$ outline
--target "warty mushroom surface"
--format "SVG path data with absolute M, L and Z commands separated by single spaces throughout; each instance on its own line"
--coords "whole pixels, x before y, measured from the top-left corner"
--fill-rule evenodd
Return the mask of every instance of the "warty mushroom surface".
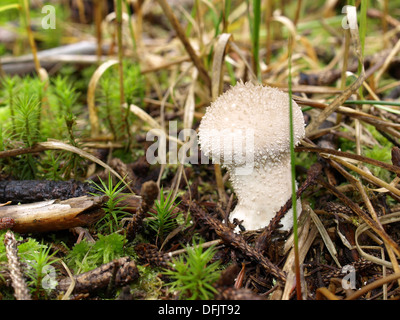
M 232 222 L 235 217 L 248 230 L 254 230 L 267 226 L 270 221 L 291 196 L 292 192 L 291 177 L 289 103 L 289 95 L 276 88 L 254 84 L 250 82 L 244 83 L 240 81 L 220 96 L 208 107 L 199 127 L 199 141 L 201 150 L 205 156 L 213 159 L 213 163 L 219 163 L 229 171 L 231 183 L 239 201 L 229 217 Z M 298 144 L 305 134 L 303 113 L 299 107 L 293 100 L 292 104 L 294 143 Z M 291 209 L 281 221 L 283 229 L 291 229 L 293 222 Z M 301 211 L 301 205 L 299 200 L 297 207 Z

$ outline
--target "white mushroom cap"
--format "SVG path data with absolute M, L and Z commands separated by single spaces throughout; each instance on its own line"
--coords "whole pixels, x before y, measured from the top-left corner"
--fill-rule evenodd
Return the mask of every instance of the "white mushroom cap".
M 220 159 L 220 163 L 228 169 L 233 187 L 238 198 L 238 204 L 229 217 L 244 220 L 243 225 L 248 229 L 256 229 L 266 226 L 280 208 L 291 196 L 290 137 L 289 106 L 289 95 L 277 89 L 251 83 L 238 82 L 238 84 L 231 88 L 219 97 L 208 107 L 199 127 L 199 142 L 203 153 L 214 160 Z M 305 134 L 305 127 L 303 115 L 299 106 L 293 100 L 292 104 L 294 143 L 298 144 Z M 292 223 L 289 216 L 285 229 L 290 228 Z M 238 169 L 249 169 L 249 163 L 251 171 Z
M 224 159 L 232 156 L 221 147 L 216 146 L 216 134 L 220 133 L 221 143 L 229 138 L 241 133 L 243 136 L 248 129 L 254 130 L 254 156 L 255 166 L 266 161 L 278 161 L 283 153 L 290 152 L 289 119 L 289 95 L 276 88 L 268 87 L 251 83 L 238 82 L 238 84 L 231 88 L 211 103 L 201 121 L 199 129 L 199 142 L 203 153 L 207 156 L 219 158 L 224 165 Z M 298 144 L 305 135 L 303 115 L 298 105 L 293 100 L 293 113 L 294 143 Z M 245 148 L 241 148 L 242 153 L 238 154 L 233 150 L 232 160 L 245 156 Z

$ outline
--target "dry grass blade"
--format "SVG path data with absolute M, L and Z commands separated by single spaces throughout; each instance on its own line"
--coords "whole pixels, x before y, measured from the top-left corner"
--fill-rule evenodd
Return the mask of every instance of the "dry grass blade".
M 309 213 L 312 219 L 320 234 L 322 239 L 326 246 L 331 256 L 339 268 L 341 268 L 341 265 L 337 257 L 337 252 L 335 246 L 332 241 L 329 235 L 321 221 L 317 215 L 308 204 L 305 209 L 308 210 Z
M 184 46 L 191 59 L 198 70 L 200 76 L 203 80 L 208 88 L 211 88 L 211 80 L 205 68 L 203 63 L 199 57 L 194 50 L 187 37 L 186 36 L 185 32 L 179 22 L 170 6 L 166 0 L 156 0 L 162 8 L 164 13 L 173 27 L 177 35 Z
M 330 103 L 329 107 L 323 110 L 316 118 L 311 120 L 310 124 L 306 127 L 306 136 L 312 135 L 327 118 L 330 115 L 337 110 L 337 108 L 347 100 L 350 96 L 353 93 L 360 87 L 365 79 L 364 60 L 362 54 L 362 52 L 359 35 L 357 24 L 357 18 L 356 11 L 355 7 L 348 7 L 347 14 L 347 18 L 350 24 L 353 21 L 354 28 L 350 28 L 351 35 L 355 48 L 355 52 L 361 66 L 361 71 L 359 76 L 356 81 L 351 84 L 342 94 L 338 96 Z
M 224 65 L 225 56 L 227 47 L 229 43 L 231 36 L 230 34 L 225 33 L 220 36 L 216 45 L 213 58 L 212 73 L 212 82 L 211 86 L 212 98 L 214 100 L 221 94 L 222 90 L 222 84 Z M 225 191 L 222 176 L 221 168 L 219 164 L 214 164 L 214 168 L 219 198 L 223 203 L 226 203 Z
M 348 180 L 361 195 L 364 202 L 371 216 L 368 216 L 363 210 L 335 188 L 328 183 L 326 183 L 320 179 L 320 183 L 322 184 L 336 195 L 345 203 L 361 218 L 380 236 L 385 243 L 386 246 L 389 246 L 389 249 L 394 251 L 396 255 L 400 257 L 400 248 L 398 244 L 390 237 L 384 229 L 377 215 L 361 182 L 349 173 L 343 168 L 339 164 L 340 162 L 352 170 L 358 170 L 358 168 L 348 163 L 337 157 L 334 161 L 330 161 L 331 165 Z M 391 186 L 384 182 L 387 185 L 392 189 Z
M 303 214 L 299 222 L 299 229 L 300 229 L 298 242 L 299 244 L 299 261 L 300 265 L 303 263 L 306 256 L 318 233 L 317 229 L 310 223 L 311 221 L 310 216 L 306 213 L 309 213 L 308 206 L 307 204 L 303 204 L 304 212 L 307 214 Z M 289 300 L 292 289 L 294 288 L 296 283 L 295 274 L 295 254 L 293 246 L 293 234 L 288 240 L 285 247 L 291 246 L 291 249 L 286 259 L 283 269 L 287 274 L 287 280 L 281 297 L 279 298 L 282 300 Z M 273 296 L 275 300 L 279 294 L 279 292 L 275 292 Z M 302 288 L 304 287 L 304 283 L 302 278 Z M 304 294 L 307 292 L 303 289 L 302 292 Z M 307 297 L 303 297 L 304 300 Z
M 370 226 L 367 225 L 369 224 L 363 223 L 356 230 L 355 237 L 355 241 L 356 247 L 361 256 L 368 260 L 372 261 L 373 262 L 393 269 L 393 264 L 390 262 L 376 257 L 365 252 L 359 242 L 359 239 L 361 235 L 365 232 L 370 229 Z M 400 212 L 396 212 L 394 213 L 388 214 L 379 218 L 381 224 L 383 225 L 392 223 L 400 221 Z
M 184 129 L 191 129 L 192 127 L 194 117 L 195 107 L 195 90 L 196 82 L 198 77 L 198 73 L 197 69 L 194 69 L 191 77 L 192 79 L 191 84 L 189 88 L 187 98 L 185 102 L 184 109 L 183 123 Z
M 76 282 L 75 278 L 68 267 L 64 262 L 65 261 L 60 260 L 69 277 L 71 281 L 71 283 L 67 290 L 64 294 L 62 298 L 62 300 L 68 300 L 74 289 Z
M 388 56 L 385 60 L 383 65 L 378 71 L 375 77 L 374 76 L 375 86 L 376 88 L 378 85 L 378 83 L 384 72 L 385 72 L 393 58 L 397 55 L 400 49 L 400 40 L 398 40 L 396 44 Z
M 350 163 L 338 157 L 330 155 L 330 156 L 326 157 L 329 158 L 334 159 L 336 162 L 341 164 L 351 170 L 359 174 L 365 178 L 372 182 L 378 186 L 386 189 L 395 195 L 396 195 L 400 197 L 400 190 L 396 188 L 388 183 L 380 179 Z
M 278 16 L 274 16 L 272 17 L 272 21 L 275 21 L 280 23 L 284 25 L 289 31 L 291 35 L 292 39 L 297 39 L 297 33 L 295 24 L 288 18 L 284 16 L 280 15 Z M 292 48 L 290 49 L 293 51 L 295 44 L 296 46 L 296 41 L 291 41 Z
M 183 144 L 183 142 L 175 137 L 166 134 L 161 125 L 152 117 L 141 108 L 133 104 L 131 104 L 128 109 L 142 120 L 147 123 L 152 127 L 150 131 L 154 133 L 156 135 L 165 136 L 166 138 L 179 144 Z M 127 108 L 126 104 L 125 104 L 121 107 L 126 108 Z
M 176 198 L 184 171 L 185 156 L 187 148 L 191 148 L 193 144 L 198 139 L 193 139 L 188 135 L 186 130 L 192 132 L 191 130 L 193 122 L 195 109 L 195 90 L 196 82 L 198 75 L 198 70 L 194 68 L 192 74 L 192 79 L 191 84 L 189 88 L 187 97 L 185 102 L 184 109 L 183 123 L 184 129 L 183 141 L 180 142 L 187 144 L 179 150 L 179 154 L 184 156 L 182 157 L 178 157 L 178 161 L 179 165 L 177 173 L 174 179 L 174 183 L 171 187 L 174 191 L 172 198 Z M 192 140 L 187 141 L 189 137 Z M 184 151 L 185 153 L 181 153 L 180 151 Z
M 319 179 L 319 183 L 331 192 L 336 196 L 347 206 L 354 212 L 362 219 L 383 239 L 391 246 L 399 257 L 400 252 L 399 245 L 388 236 L 386 232 L 382 228 L 382 226 L 365 213 L 360 207 L 342 193 L 336 188 L 332 186 L 328 183 L 321 179 Z M 347 178 L 352 185 L 354 185 L 357 190 L 359 190 L 358 180 L 353 177 L 337 164 L 332 161 L 331 164 L 343 175 Z
M 225 33 L 220 35 L 214 50 L 214 53 L 212 69 L 212 99 L 215 100 L 221 93 L 221 86 L 223 78 L 223 72 L 224 68 L 223 67 L 226 50 L 232 34 Z
M 359 290 L 354 292 L 353 294 L 346 298 L 344 299 L 347 300 L 354 300 L 359 298 L 370 291 L 379 287 L 380 287 L 389 282 L 397 280 L 400 278 L 400 273 L 395 273 L 393 274 L 388 276 L 377 280 L 363 287 Z
M 105 72 L 111 67 L 118 64 L 118 60 L 110 60 L 105 62 L 98 67 L 92 76 L 89 83 L 87 95 L 87 101 L 89 113 L 89 119 L 91 127 L 91 133 L 92 137 L 96 137 L 99 133 L 99 122 L 96 108 L 95 104 L 95 92 L 99 81 L 104 72 Z
M 124 183 L 129 190 L 133 193 L 134 193 L 129 186 L 119 174 L 113 169 L 108 165 L 96 157 L 89 153 L 71 145 L 64 143 L 60 141 L 49 141 L 45 142 L 42 142 L 37 144 L 38 146 L 43 147 L 47 150 L 63 150 L 67 151 L 72 152 L 84 158 L 96 163 L 104 168 L 109 171 L 119 179 L 124 182 Z
M 329 290 L 328 288 L 322 287 L 323 288 L 318 288 L 316 292 L 316 300 L 324 300 L 324 298 L 327 298 L 329 300 L 340 300 L 340 298 L 338 297 L 330 291 Z
M 233 51 L 238 54 L 241 59 L 246 67 L 249 73 L 249 78 L 253 81 L 257 82 L 257 77 L 253 69 L 247 60 L 245 55 L 242 51 L 235 43 L 236 42 L 231 41 L 230 45 Z
M 132 104 L 129 106 L 129 110 L 134 114 L 140 118 L 142 120 L 147 123 L 154 129 L 158 129 L 163 130 L 162 126 L 152 117 L 141 108 L 139 106 Z M 124 103 L 123 108 L 127 108 L 127 105 L 125 104 Z
M 393 165 L 377 160 L 363 156 L 347 152 L 331 149 L 326 148 L 310 147 L 297 147 L 295 150 L 298 152 L 316 152 L 322 156 L 329 157 L 329 155 L 333 155 L 339 157 L 357 160 L 358 161 L 381 167 L 382 168 L 394 172 L 392 173 L 400 174 L 400 167 Z

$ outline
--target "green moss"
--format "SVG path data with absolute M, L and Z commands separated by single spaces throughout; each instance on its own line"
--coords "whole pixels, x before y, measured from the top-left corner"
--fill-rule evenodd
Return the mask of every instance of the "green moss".
M 161 273 L 159 268 L 151 268 L 147 266 L 137 265 L 140 276 L 138 280 L 134 282 L 131 286 L 131 292 L 133 296 L 139 299 L 144 300 L 155 300 L 160 298 L 164 294 L 162 290 L 164 282 L 161 280 L 160 275 Z
M 215 253 L 215 247 L 211 246 L 205 250 L 202 246 L 202 242 L 197 243 L 193 240 L 193 247 L 187 247 L 186 254 L 174 259 L 171 264 L 172 270 L 167 270 L 163 273 L 173 281 L 166 284 L 173 291 L 179 292 L 179 299 L 197 300 L 195 299 L 206 300 L 213 299 L 215 293 L 217 292 L 213 285 L 220 277 L 219 261 L 211 262 Z
M 100 234 L 98 240 L 94 243 L 90 243 L 85 240 L 77 244 L 75 244 L 71 251 L 66 255 L 66 262 L 69 268 L 70 268 L 76 273 L 84 273 L 111 261 L 133 253 L 131 249 L 124 246 L 125 242 L 125 236 L 117 233 L 112 233 L 112 234 L 104 236 Z

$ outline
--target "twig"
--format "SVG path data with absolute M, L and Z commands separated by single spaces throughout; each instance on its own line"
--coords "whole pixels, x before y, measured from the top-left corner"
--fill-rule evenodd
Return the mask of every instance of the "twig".
M 279 281 L 286 282 L 286 275 L 280 268 L 275 265 L 266 257 L 260 252 L 256 250 L 247 244 L 242 236 L 234 233 L 233 230 L 226 226 L 216 219 L 212 217 L 201 209 L 197 203 L 192 202 L 186 204 L 190 209 L 192 215 L 197 217 L 202 220 L 213 229 L 225 244 L 226 245 L 233 247 L 239 250 L 250 259 L 258 263 L 262 267 L 269 273 L 276 277 Z
M 114 278 L 114 284 L 117 286 L 122 286 L 130 283 L 139 277 L 139 273 L 134 260 L 132 260 L 128 257 L 124 257 L 112 261 L 97 268 L 87 272 L 74 276 L 75 285 L 73 292 L 76 293 L 83 293 L 95 291 L 106 288 Z M 68 277 L 60 281 L 56 289 L 61 292 L 68 290 L 71 285 L 72 280 Z

